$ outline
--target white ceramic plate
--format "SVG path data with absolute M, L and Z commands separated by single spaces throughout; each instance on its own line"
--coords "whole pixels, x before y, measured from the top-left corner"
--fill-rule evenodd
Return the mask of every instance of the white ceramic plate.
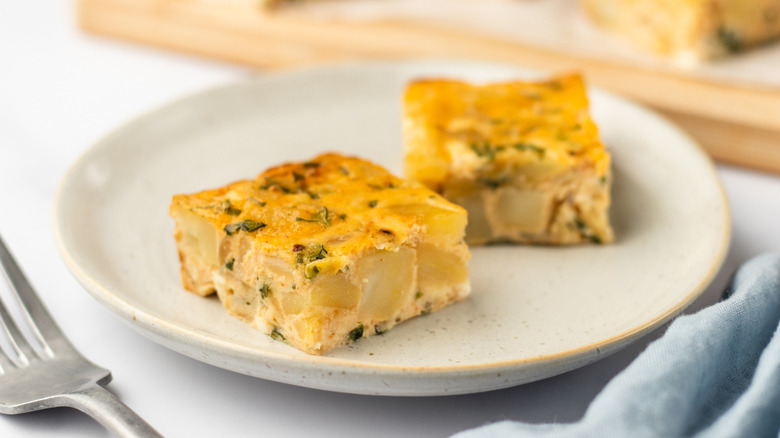
M 513 67 L 449 61 L 417 61 L 342 65 L 264 76 L 187 97 L 132 121 L 100 141 L 75 163 L 62 183 L 55 202 L 55 238 L 68 267 L 94 297 L 153 340 L 193 358 L 237 372 L 291 384 L 352 393 L 395 395 L 438 395 L 484 391 L 526 383 L 582 366 L 622 347 L 677 315 L 701 293 L 719 268 L 726 251 L 730 228 L 727 204 L 712 163 L 686 135 L 650 111 L 605 92 L 591 90 L 593 113 L 614 159 L 613 222 L 618 242 L 607 246 L 474 248 L 470 264 L 473 297 L 439 312 L 405 322 L 384 335 L 373 337 L 320 357 L 307 355 L 273 340 L 228 315 L 217 300 L 198 297 L 183 290 L 168 207 L 172 194 L 217 187 L 238 179 L 253 177 L 265 168 L 288 160 L 304 160 L 328 149 L 362 156 L 401 174 L 400 94 L 407 80 L 423 76 L 446 76 L 478 81 L 539 76 Z

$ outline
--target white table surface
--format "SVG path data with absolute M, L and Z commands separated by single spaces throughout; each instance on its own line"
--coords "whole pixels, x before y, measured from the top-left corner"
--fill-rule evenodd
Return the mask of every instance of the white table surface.
M 333 393 L 270 382 L 226 371 L 191 359 L 149 341 L 92 298 L 71 275 L 59 257 L 51 232 L 52 199 L 56 188 L 71 162 L 108 131 L 138 114 L 187 93 L 256 73 L 247 69 L 84 35 L 75 28 L 71 1 L 0 1 L 0 233 L 61 327 L 88 358 L 112 371 L 114 379 L 109 388 L 166 436 L 195 437 L 220 436 L 343 437 L 366 435 L 377 437 L 418 436 L 437 437 L 505 418 L 530 422 L 569 422 L 580 418 L 590 402 L 614 375 L 627 366 L 662 330 L 595 364 L 546 380 L 509 389 L 470 395 L 427 398 L 394 398 Z M 780 251 L 780 176 L 721 165 L 717 166 L 733 212 L 732 244 L 720 274 L 687 312 L 715 303 L 733 270 L 752 256 L 768 251 Z M 85 415 L 70 409 L 57 409 L 18 416 L 0 416 L 0 437 L 74 436 L 109 436 L 103 428 Z

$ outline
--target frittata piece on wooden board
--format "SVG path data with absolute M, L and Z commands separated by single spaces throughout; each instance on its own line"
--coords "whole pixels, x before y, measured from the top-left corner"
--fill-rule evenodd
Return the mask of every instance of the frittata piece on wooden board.
M 470 293 L 467 265 L 470 254 L 463 237 L 467 221 L 466 211 L 417 183 L 400 180 L 381 167 L 361 159 L 325 154 L 306 162 L 285 164 L 269 169 L 255 179 L 235 182 L 222 188 L 173 197 L 170 212 L 176 223 L 175 235 L 181 259 L 181 275 L 186 289 L 203 296 L 216 292 L 229 313 L 254 325 L 270 336 L 311 354 L 320 354 L 356 340 L 384 332 L 406 319 L 438 310 Z
M 610 189 L 611 183 L 610 156 L 599 138 L 598 130 L 589 113 L 587 96 L 581 76 L 573 74 L 539 82 L 509 82 L 478 85 L 452 80 L 419 80 L 408 85 L 404 98 L 405 173 L 408 178 L 419 181 L 469 211 L 469 222 L 466 239 L 469 244 L 506 242 L 549 244 L 604 243 L 613 241 L 613 232 L 609 222 Z
M 624 37 L 637 46 L 654 53 L 673 58 L 683 63 L 693 64 L 701 61 L 738 53 L 780 37 L 780 0 L 583 0 L 582 4 L 588 15 L 595 23 Z
M 300 4 L 312 1 L 323 1 L 321 0 L 199 0 L 204 2 L 213 3 L 250 8 L 262 11 L 272 11 L 276 9 L 297 4 Z

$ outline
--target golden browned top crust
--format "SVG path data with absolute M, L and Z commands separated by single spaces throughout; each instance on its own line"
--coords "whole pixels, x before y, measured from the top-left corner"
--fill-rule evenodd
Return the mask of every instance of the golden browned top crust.
M 604 176 L 608 171 L 610 158 L 599 138 L 598 130 L 589 113 L 587 94 L 580 74 L 571 74 L 537 82 L 513 81 L 480 85 L 452 80 L 423 80 L 410 83 L 404 97 L 404 127 L 407 146 L 406 161 L 407 176 L 434 188 L 446 179 L 463 173 L 498 176 L 523 166 L 532 165 L 564 170 L 583 165 L 594 166 L 598 174 Z
M 464 236 L 442 233 L 437 237 L 437 230 L 432 226 L 437 216 L 444 218 L 461 217 L 465 228 L 466 211 L 420 184 L 397 178 L 381 167 L 366 160 L 329 153 L 305 162 L 283 164 L 265 171 L 253 180 L 242 180 L 217 189 L 186 195 L 174 195 L 170 214 L 175 217 L 188 211 L 204 219 L 229 236 L 247 238 L 255 249 L 293 263 L 318 256 L 317 251 L 326 251 L 330 260 L 338 260 L 340 255 L 354 254 L 368 248 L 395 250 L 404 244 L 415 246 L 421 233 L 427 233 L 426 241 L 433 242 L 438 238 L 446 245 L 458 243 Z

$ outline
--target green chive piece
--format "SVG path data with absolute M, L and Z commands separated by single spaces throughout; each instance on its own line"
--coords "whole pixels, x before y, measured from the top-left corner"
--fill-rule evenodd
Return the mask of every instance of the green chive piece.
M 323 259 L 327 257 L 328 253 L 324 246 L 320 244 L 320 245 L 311 251 L 310 252 L 309 257 L 309 261 L 314 261 Z
M 588 226 L 579 218 L 575 218 L 575 224 L 580 233 L 581 236 L 586 239 L 595 244 L 601 244 L 602 240 L 590 230 Z
M 545 155 L 545 149 L 535 145 L 526 143 L 519 143 L 512 146 L 519 151 L 531 151 L 537 154 L 538 158 L 543 158 Z
M 309 222 L 315 223 L 314 222 L 322 224 L 324 226 L 328 226 L 331 224 L 329 220 L 329 213 L 327 207 L 323 207 L 320 211 L 312 215 L 311 219 L 305 219 L 300 217 L 296 217 L 296 221 Z
M 241 230 L 249 232 L 253 232 L 259 230 L 267 225 L 259 221 L 251 220 L 245 220 L 238 222 L 229 224 L 224 227 L 224 231 L 230 236 Z
M 471 148 L 477 156 L 485 158 L 490 161 L 494 161 L 497 154 L 506 148 L 503 146 L 493 146 L 489 143 L 485 142 L 483 143 L 474 143 L 470 145 Z
M 279 328 L 275 328 L 271 331 L 270 336 L 271 338 L 278 341 L 285 341 L 285 337 L 282 334 L 278 329 Z
M 241 214 L 242 210 L 234 207 L 229 199 L 225 199 L 221 204 L 221 207 L 223 211 L 227 214 L 237 216 Z
M 319 272 L 319 268 L 315 265 L 311 264 L 306 266 L 304 272 L 305 278 L 310 280 L 314 278 Z
M 734 31 L 723 27 L 717 29 L 716 35 L 721 44 L 726 50 L 727 52 L 732 54 L 741 52 L 743 49 L 743 43 Z
M 364 325 L 360 324 L 358 327 L 349 332 L 349 339 L 353 341 L 357 341 L 359 339 L 363 337 L 364 331 Z
M 261 295 L 262 298 L 267 298 L 270 293 L 270 286 L 266 283 L 265 283 L 260 287 L 259 291 Z
M 481 178 L 477 178 L 477 182 L 486 186 L 490 188 L 495 189 L 499 187 L 505 182 L 504 179 L 499 178 L 495 178 L 479 177 Z

